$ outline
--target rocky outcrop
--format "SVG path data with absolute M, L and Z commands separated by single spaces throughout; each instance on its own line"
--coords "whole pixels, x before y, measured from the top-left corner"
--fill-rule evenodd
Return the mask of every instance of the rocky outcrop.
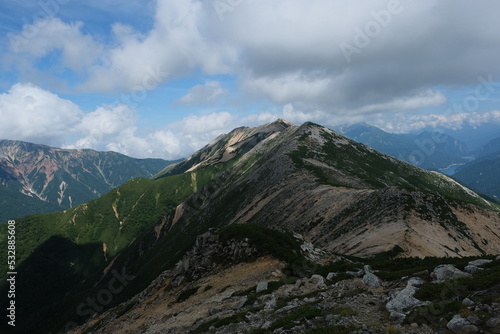
M 309 281 L 309 283 L 314 285 L 317 290 L 327 289 L 327 285 L 325 283 L 324 277 L 320 275 L 315 274 L 313 275 L 312 275 Z
M 481 271 L 484 269 L 480 267 L 483 265 L 492 262 L 492 260 L 484 259 L 480 259 L 478 260 L 470 261 L 467 266 L 464 267 L 464 272 L 471 274 L 473 274 L 479 271 Z
M 146 290 L 127 303 L 107 312 L 72 333 L 87 333 L 91 328 L 94 333 L 111 333 L 130 334 L 140 332 L 147 334 L 162 333 L 212 333 L 225 334 L 258 332 L 267 333 L 307 333 L 313 330 L 324 329 L 326 333 L 330 328 L 352 334 L 374 334 L 392 332 L 419 334 L 429 334 L 448 330 L 454 333 L 497 333 L 500 322 L 500 304 L 494 302 L 490 305 L 477 302 L 474 294 L 464 300 L 463 305 L 468 308 L 467 315 L 448 315 L 437 325 L 431 319 L 415 322 L 409 317 L 416 308 L 431 303 L 416 299 L 413 294 L 425 283 L 423 279 L 415 277 L 398 279 L 394 281 L 384 281 L 377 278 L 379 285 L 367 285 L 365 280 L 376 272 L 367 264 L 362 268 L 363 277 L 350 276 L 344 271 L 330 272 L 327 279 L 322 275 L 315 273 L 299 278 L 287 277 L 283 272 L 285 264 L 269 257 L 256 255 L 253 246 L 245 240 L 222 242 L 216 233 L 210 231 L 197 238 L 194 246 L 178 264 L 174 270 L 166 271 Z M 224 258 L 235 260 L 223 261 L 213 255 L 216 250 L 224 254 Z M 249 253 L 256 262 L 240 261 Z M 203 265 L 207 270 L 204 275 L 198 276 Z M 123 308 L 129 310 L 122 315 Z
M 431 277 L 437 282 L 442 282 L 455 279 L 467 277 L 469 278 L 473 276 L 470 273 L 464 272 L 458 269 L 455 266 L 448 264 L 444 265 L 437 266 L 431 274 Z
M 371 287 L 377 287 L 381 285 L 380 279 L 371 271 L 371 267 L 367 265 L 364 266 L 364 271 L 365 273 L 362 279 L 363 283 L 368 286 Z
M 158 174 L 162 177 L 170 175 L 183 173 L 187 171 L 193 171 L 197 169 L 217 164 L 217 163 L 226 162 L 247 152 L 263 141 L 274 136 L 278 133 L 290 128 L 296 127 L 285 120 L 279 119 L 271 123 L 262 125 L 254 128 L 244 127 L 240 127 L 233 130 L 230 133 L 221 135 L 185 160 L 168 167 Z
M 391 299 L 386 305 L 387 310 L 391 313 L 391 317 L 397 322 L 401 322 L 405 319 L 406 315 L 412 308 L 423 305 L 429 304 L 429 302 L 425 302 L 417 299 L 413 296 L 417 290 L 417 286 L 421 285 L 424 282 L 420 279 L 416 278 L 411 278 L 407 283 L 406 287 L 400 291 L 394 293 Z
M 483 269 L 477 266 L 473 265 L 468 265 L 464 267 L 464 272 L 469 274 L 473 274 L 479 271 L 483 270 Z
M 173 279 L 173 285 L 178 287 L 185 279 L 194 280 L 210 273 L 218 264 L 226 262 L 233 264 L 246 258 L 257 255 L 258 251 L 256 247 L 250 244 L 248 239 L 240 240 L 231 240 L 223 244 L 219 240 L 219 235 L 215 233 L 211 230 L 197 237 L 193 249 L 187 252 L 183 258 L 179 261 L 171 272 Z
M 500 332 L 500 316 L 497 316 L 490 319 L 486 322 L 486 327 L 489 332 L 493 334 L 499 334 Z
M 256 291 L 254 292 L 259 293 L 268 289 L 268 282 L 266 281 L 262 281 L 257 284 Z
M 479 331 L 478 327 L 474 325 L 468 320 L 459 315 L 455 315 L 447 324 L 447 328 L 453 332 L 454 333 L 461 334 L 478 333 Z
M 491 261 L 493 260 L 485 259 L 479 259 L 477 260 L 476 260 L 468 262 L 468 265 L 474 266 L 478 266 L 479 267 L 484 265 L 485 264 L 493 262 Z

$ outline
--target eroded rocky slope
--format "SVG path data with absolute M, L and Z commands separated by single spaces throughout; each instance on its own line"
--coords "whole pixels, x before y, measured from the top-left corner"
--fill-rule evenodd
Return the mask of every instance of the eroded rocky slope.
M 135 177 L 151 177 L 166 166 L 172 163 L 161 159 L 135 159 L 113 152 L 99 152 L 91 150 L 77 150 L 61 149 L 18 141 L 0 140 L 0 188 L 2 192 L 10 191 L 18 194 L 7 203 L 2 203 L 0 219 L 11 219 L 30 214 L 66 209 L 99 197 Z M 38 203 L 38 212 L 22 206 L 24 200 Z M 20 207 L 19 212 L 12 211 L 16 206 Z M 9 216 L 5 218 L 3 213 L 9 211 Z
M 93 319 L 70 333 L 228 333 L 434 333 L 449 330 L 454 333 L 498 333 L 500 329 L 500 290 L 493 277 L 500 270 L 500 259 L 487 259 L 455 261 L 464 271 L 451 264 L 434 266 L 437 260 L 425 262 L 421 260 L 421 266 L 434 269 L 424 269 L 393 260 L 381 260 L 372 267 L 354 259 L 349 260 L 312 247 L 299 236 L 305 256 L 302 260 L 302 274 L 297 277 L 298 269 L 291 269 L 290 263 L 263 252 L 252 237 L 222 241 L 218 233 L 208 232 L 198 237 L 195 245 L 172 270 L 165 271 L 143 291 L 130 300 Z M 466 285 L 476 278 L 489 282 L 476 289 Z M 434 295 L 429 297 L 425 293 L 435 288 Z M 406 266 L 407 272 L 400 271 Z

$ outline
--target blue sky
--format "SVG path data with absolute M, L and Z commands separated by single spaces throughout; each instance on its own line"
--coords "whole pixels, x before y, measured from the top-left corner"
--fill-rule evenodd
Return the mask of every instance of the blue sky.
M 500 8 L 497 1 L 439 1 L 381 0 L 359 1 L 313 0 L 160 0 L 156 1 L 4 0 L 0 4 L 0 138 L 24 140 L 61 147 L 113 150 L 137 157 L 159 157 L 171 159 L 187 156 L 220 134 L 242 125 L 252 126 L 284 118 L 296 124 L 312 121 L 326 125 L 363 121 L 393 132 L 417 131 L 426 128 L 459 128 L 470 125 L 500 123 L 500 36 L 500 23 L 496 16 Z

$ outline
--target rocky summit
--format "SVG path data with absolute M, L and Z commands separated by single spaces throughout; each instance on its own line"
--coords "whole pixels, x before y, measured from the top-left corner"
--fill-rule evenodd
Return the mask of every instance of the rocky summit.
M 34 287 L 29 280 L 17 282 L 25 304 L 18 310 L 27 320 L 19 330 L 28 333 L 35 328 L 40 332 L 71 330 L 76 333 L 430 333 L 449 330 L 457 333 L 461 331 L 494 332 L 499 313 L 499 297 L 500 207 L 443 174 L 423 170 L 353 141 L 329 129 L 310 122 L 297 126 L 282 120 L 253 128 L 239 128 L 220 136 L 190 157 L 161 171 L 152 179 L 135 179 L 92 201 L 62 212 L 23 218 L 18 221 L 19 235 L 30 236 L 20 251 L 19 277 L 44 278 Z M 116 289 L 117 276 L 122 277 L 120 289 Z M 32 301 L 31 295 L 46 296 Z

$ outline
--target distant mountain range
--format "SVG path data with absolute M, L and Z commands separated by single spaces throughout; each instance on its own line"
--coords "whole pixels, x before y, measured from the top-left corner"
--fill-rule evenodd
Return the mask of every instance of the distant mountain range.
M 498 151 L 483 156 L 460 167 L 453 176 L 457 180 L 466 185 L 477 192 L 493 198 L 498 202 L 500 199 L 500 148 Z
M 363 123 L 348 124 L 331 127 L 349 138 L 364 144 L 384 153 L 422 168 L 433 171 L 439 171 L 452 177 L 467 186 L 484 195 L 496 199 L 500 199 L 500 179 L 499 175 L 500 161 L 500 138 L 496 138 L 473 150 L 465 143 L 447 134 L 427 131 L 417 134 L 395 134 L 386 132 L 374 126 Z M 478 140 L 472 140 L 472 144 L 477 145 Z
M 164 169 L 152 179 L 133 179 L 99 198 L 61 212 L 24 217 L 16 221 L 18 314 L 20 320 L 17 333 L 36 333 L 57 332 L 69 325 L 88 323 L 74 333 L 104 332 L 125 332 L 130 329 L 111 330 L 106 326 L 127 321 L 132 327 L 136 317 L 126 313 L 137 305 L 135 299 L 154 298 L 159 301 L 165 293 L 177 287 L 185 290 L 175 299 L 178 304 L 201 289 L 188 283 L 198 279 L 219 265 L 234 265 L 230 261 L 254 253 L 250 246 L 289 265 L 282 271 L 290 277 L 307 277 L 318 272 L 319 265 L 304 261 L 301 249 L 291 236 L 291 232 L 300 234 L 323 254 L 367 257 L 393 253 L 401 257 L 425 256 L 458 257 L 500 253 L 500 206 L 490 202 L 443 174 L 424 170 L 351 140 L 329 129 L 309 122 L 296 127 L 282 119 L 254 128 L 241 127 L 221 136 L 185 160 Z M 162 313 L 150 324 L 135 331 L 166 332 L 173 318 L 164 319 Z M 207 256 L 208 231 L 219 231 L 221 245 L 230 245 L 227 255 L 224 246 L 213 248 Z M 226 314 L 226 309 L 211 311 L 182 326 L 176 333 L 187 333 L 194 322 L 215 314 Z M 448 138 L 442 143 L 460 151 L 460 144 Z M 7 239 L 7 228 L 4 223 L 0 227 L 0 240 Z M 188 252 L 200 263 L 183 259 Z M 92 309 L 87 302 L 97 299 L 100 303 Z M 1 262 L 0 273 L 7 273 L 6 262 Z M 41 182 L 36 193 L 41 194 L 45 183 Z M 6 248 L 1 248 L 0 257 L 6 258 Z M 251 277 L 250 288 L 260 277 Z M 141 312 L 151 314 L 146 304 Z M 0 308 L 8 308 L 3 298 Z M 7 295 L 5 284 L 0 294 Z M 178 312 L 189 312 L 187 307 Z
M 478 152 L 477 156 L 479 157 L 483 157 L 500 152 L 500 137 L 499 137 L 490 141 Z
M 4 221 L 35 213 L 56 211 L 66 209 L 99 197 L 120 185 L 136 177 L 151 177 L 172 162 L 159 159 L 136 159 L 114 152 L 99 152 L 87 149 L 79 150 L 60 149 L 47 146 L 18 141 L 0 140 L 0 221 Z
M 386 132 L 374 126 L 369 125 L 365 123 L 356 123 L 354 124 L 338 126 L 332 128 L 342 134 L 351 139 L 371 147 L 379 151 L 428 170 L 441 171 L 454 165 L 463 164 L 471 160 L 472 151 L 468 148 L 466 144 L 446 134 L 426 131 L 419 134 L 396 134 Z

